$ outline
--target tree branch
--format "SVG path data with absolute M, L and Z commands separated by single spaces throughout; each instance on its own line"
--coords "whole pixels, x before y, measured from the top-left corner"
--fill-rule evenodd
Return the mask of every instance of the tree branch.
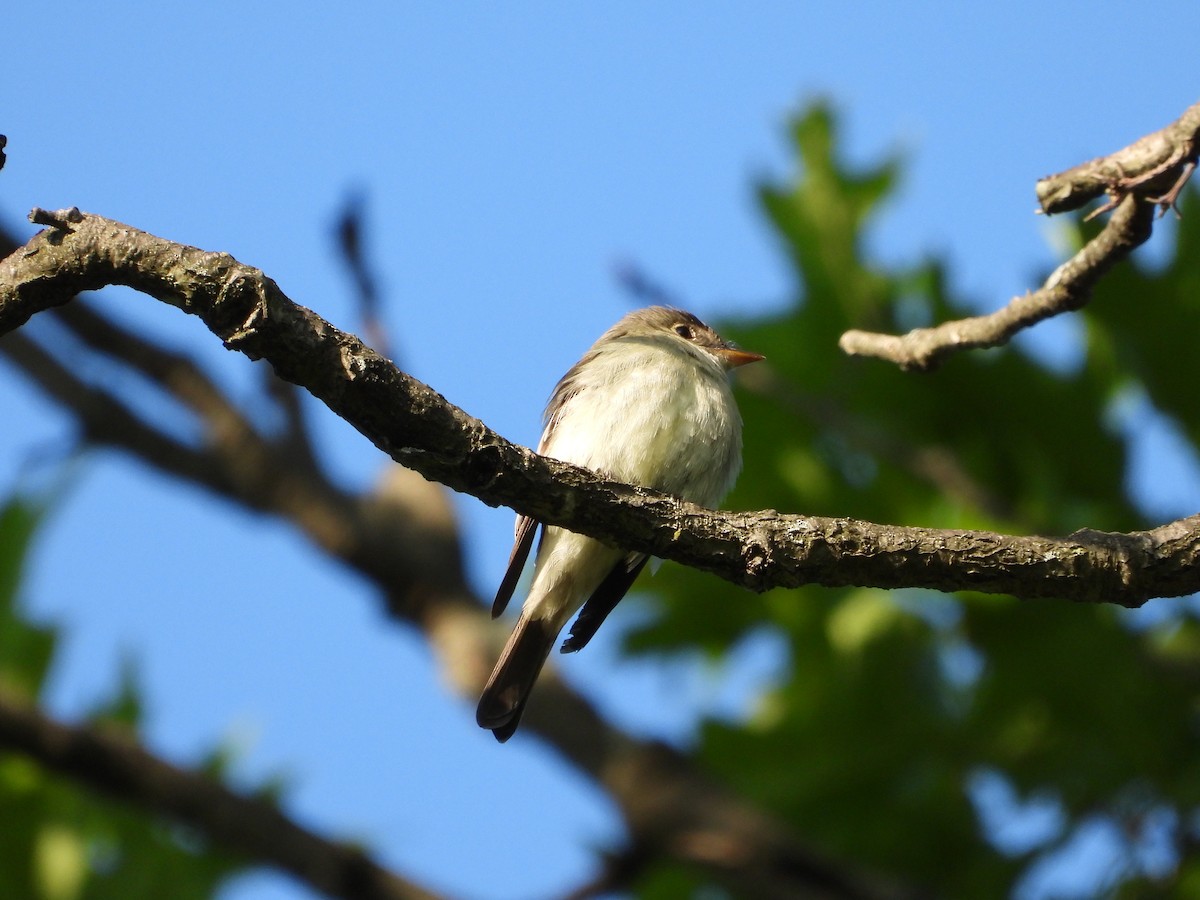
M 250 428 L 230 428 L 229 402 L 189 403 L 209 437 L 201 449 L 185 445 L 159 431 L 105 388 L 88 385 L 51 352 L 18 332 L 0 339 L 0 351 L 80 420 L 87 440 L 128 451 L 164 471 L 207 488 L 235 502 L 289 520 L 321 548 L 364 573 L 384 590 L 390 614 L 423 630 L 450 681 L 463 695 L 477 695 L 503 636 L 464 581 L 457 529 L 445 491 L 400 466 L 389 467 L 385 480 L 369 495 L 351 496 L 339 489 L 303 455 L 296 455 Z M 816 900 L 899 900 L 917 896 L 911 889 L 858 872 L 810 850 L 798 834 L 706 776 L 684 757 L 659 743 L 634 740 L 608 724 L 550 668 L 543 676 L 524 723 L 602 787 L 620 809 L 633 843 L 648 861 L 658 855 L 699 868 L 740 893 L 767 898 L 812 898 Z M 204 379 L 186 360 L 147 366 L 139 339 L 110 322 L 105 328 L 90 328 L 89 346 L 117 360 L 133 352 L 132 367 L 174 393 L 179 371 Z
M 1024 597 L 1053 597 L 1136 606 L 1152 597 L 1181 595 L 1200 590 L 1200 519 L 1192 517 L 1155 530 L 1124 535 L 1079 534 L 1061 539 L 879 525 L 847 519 L 781 515 L 773 511 L 721 514 L 644 489 L 609 481 L 578 467 L 541 457 L 509 442 L 314 313 L 289 301 L 269 278 L 227 256 L 175 244 L 100 217 L 69 211 L 39 216 L 62 226 L 43 231 L 5 261 L 0 274 L 0 334 L 20 325 L 37 311 L 67 302 L 77 291 L 112 283 L 129 285 L 199 317 L 232 349 L 270 361 L 281 376 L 308 389 L 396 461 L 457 490 L 612 543 L 701 568 L 753 590 L 809 584 L 980 590 Z
M 784 515 L 777 512 L 725 513 L 707 510 L 652 491 L 610 481 L 581 468 L 542 457 L 509 442 L 314 313 L 289 301 L 269 278 L 227 256 L 175 244 L 95 215 L 38 212 L 40 219 L 57 223 L 5 260 L 0 271 L 0 334 L 17 327 L 38 311 L 67 302 L 76 292 L 111 283 L 128 285 L 197 316 L 232 349 L 270 361 L 280 376 L 304 387 L 396 461 L 454 489 L 628 549 L 643 551 L 708 571 L 753 590 L 816 584 L 998 592 L 1025 598 L 1055 597 L 1136 606 L 1153 597 L 1182 595 L 1200 590 L 1200 518 L 1192 517 L 1149 531 L 1115 536 L 1083 531 L 1065 538 L 1021 537 L 988 533 L 879 525 L 850 519 Z
M 1043 212 L 1049 215 L 1076 209 L 1106 192 L 1114 202 L 1136 191 L 1157 204 L 1164 201 L 1148 196 L 1153 191 L 1168 193 L 1178 185 L 1180 177 L 1190 174 L 1189 162 L 1194 164 L 1200 151 L 1200 102 L 1190 107 L 1176 121 L 1120 150 L 1039 180 L 1036 187 L 1037 196 Z
M 1122 201 L 1104 229 L 1068 261 L 1055 270 L 1039 290 L 1014 298 L 1004 307 L 990 314 L 955 320 L 931 327 L 915 329 L 901 336 L 855 330 L 846 331 L 839 340 L 839 347 L 848 355 L 877 357 L 894 363 L 908 371 L 928 371 L 937 367 L 945 358 L 965 350 L 1001 346 L 1018 332 L 1054 315 L 1081 308 L 1090 300 L 1092 287 L 1104 273 L 1150 237 L 1154 208 L 1132 193 Z
M 265 861 L 289 872 L 319 892 L 352 900 L 435 900 L 433 894 L 380 867 L 359 849 L 331 842 L 293 822 L 269 802 L 236 794 L 206 776 L 182 770 L 161 760 L 118 733 L 95 728 L 62 725 L 5 692 L 0 692 L 0 744 L 33 758 L 47 768 L 87 784 L 94 789 L 195 826 L 211 839 L 234 851 Z
M 897 335 L 851 330 L 842 335 L 838 345 L 849 355 L 877 357 L 895 363 L 905 370 L 927 371 L 937 367 L 946 357 L 963 350 L 1001 346 L 1019 331 L 1060 313 L 1079 309 L 1089 302 L 1093 285 L 1113 265 L 1122 260 L 1151 236 L 1154 207 L 1171 208 L 1193 171 L 1200 148 L 1200 102 L 1189 108 L 1176 122 L 1107 157 L 1097 159 L 1038 181 L 1037 192 L 1042 211 L 1049 214 L 1075 209 L 1105 192 L 1111 200 L 1092 214 L 1116 210 L 1105 228 L 1071 259 L 1059 267 L 1039 290 L 1014 298 L 1008 305 L 988 315 L 965 318 Z

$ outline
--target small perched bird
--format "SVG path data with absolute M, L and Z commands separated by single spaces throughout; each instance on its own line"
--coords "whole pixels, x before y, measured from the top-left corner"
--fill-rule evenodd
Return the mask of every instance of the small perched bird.
M 707 507 L 716 506 L 732 486 L 741 467 L 741 419 L 728 381 L 729 370 L 764 357 L 737 349 L 689 312 L 656 305 L 629 313 L 608 330 L 557 384 L 548 403 L 538 453 L 588 468 L 614 480 L 645 486 Z M 514 734 L 534 684 L 566 620 L 583 607 L 560 651 L 581 650 L 630 587 L 648 560 L 646 554 L 622 551 L 559 527 L 542 527 L 531 588 L 516 625 L 484 689 L 477 710 L 477 722 L 503 743 Z M 526 516 L 517 516 L 514 548 L 493 604 L 492 617 L 500 616 L 511 598 L 530 551 L 539 523 Z

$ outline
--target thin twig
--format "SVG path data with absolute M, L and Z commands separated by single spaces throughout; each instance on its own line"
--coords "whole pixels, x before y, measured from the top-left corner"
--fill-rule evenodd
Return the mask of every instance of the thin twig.
M 202 418 L 213 432 L 221 434 L 231 431 L 253 431 L 252 426 L 237 406 L 231 402 L 210 377 L 195 361 L 180 353 L 171 351 L 132 332 L 98 313 L 87 303 L 71 303 L 56 310 L 57 318 L 87 347 L 123 362 L 161 387 Z
M 877 357 L 895 363 L 905 370 L 930 371 L 951 355 L 965 350 L 1001 346 L 1018 332 L 1054 315 L 1081 308 L 1090 300 L 1092 287 L 1106 271 L 1150 237 L 1154 209 L 1131 194 L 1122 201 L 1103 230 L 1068 261 L 1056 270 L 1039 290 L 1015 298 L 1006 306 L 990 314 L 950 321 L 933 327 L 915 329 L 900 336 L 855 330 L 846 331 L 839 340 L 839 347 L 849 355 Z

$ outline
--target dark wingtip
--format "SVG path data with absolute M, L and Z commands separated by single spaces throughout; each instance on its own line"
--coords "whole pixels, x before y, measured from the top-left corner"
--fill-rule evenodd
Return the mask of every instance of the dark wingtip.
M 560 653 L 577 652 L 587 645 L 610 613 L 627 592 L 648 561 L 648 557 L 643 554 L 631 554 L 619 562 L 610 572 L 584 604 L 572 625 L 568 637 L 560 646 Z
M 577 652 L 587 645 L 597 630 L 599 623 L 603 621 L 602 617 L 594 623 L 587 618 L 582 618 L 582 622 L 577 618 L 567 638 L 563 640 L 558 651 L 563 654 Z
M 564 654 L 568 653 L 577 652 L 587 643 L 578 641 L 573 633 L 568 638 L 563 641 L 559 648 L 559 652 Z

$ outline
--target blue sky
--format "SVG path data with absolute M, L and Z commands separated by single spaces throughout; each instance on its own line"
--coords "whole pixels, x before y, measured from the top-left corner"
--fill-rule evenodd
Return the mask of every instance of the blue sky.
M 817 95 L 838 105 L 849 158 L 867 162 L 899 150 L 909 159 L 902 188 L 870 238 L 874 252 L 891 261 L 946 253 L 955 283 L 989 309 L 1030 286 L 1032 275 L 1056 260 L 1048 222 L 1032 216 L 1036 178 L 1121 146 L 1170 121 L 1195 100 L 1194 35 L 1200 32 L 1200 6 L 1180 0 L 1134 15 L 1089 4 L 693 4 L 364 4 L 303 10 L 294 4 L 20 4 L 8 11 L 0 43 L 7 89 L 0 111 L 10 161 L 0 176 L 0 212 L 12 228 L 31 206 L 75 206 L 260 266 L 294 299 L 350 331 L 360 327 L 328 230 L 349 190 L 369 197 L 369 255 L 383 283 L 396 359 L 403 367 L 513 440 L 535 443 L 543 400 L 557 378 L 628 305 L 612 274 L 621 261 L 637 262 L 704 317 L 768 309 L 790 296 L 787 268 L 754 203 L 755 182 L 789 175 L 786 117 Z M 496 898 L 559 894 L 588 877 L 592 848 L 619 834 L 607 802 L 530 738 L 498 747 L 440 682 L 428 651 L 414 635 L 387 624 L 368 585 L 313 552 L 289 530 L 162 478 L 119 456 L 97 452 L 75 467 L 72 489 L 39 542 L 26 596 L 34 612 L 69 627 L 52 694 L 54 712 L 69 718 L 108 688 L 122 656 L 134 656 L 147 683 L 150 745 L 182 763 L 223 735 L 244 748 L 243 774 L 288 773 L 295 814 L 325 832 L 363 839 L 399 870 L 459 896 Z M 728 670 L 622 662 L 605 632 L 566 672 L 616 720 L 642 733 L 684 739 L 699 709 L 736 713 L 774 661 L 769 643 L 748 648 Z M 71 425 L 0 363 L 0 490 L 52 469 L 53 448 L 69 446 Z M 183 315 L 142 298 L 116 292 L 110 306 L 125 321 L 188 347 L 215 370 L 233 393 L 248 397 L 259 373 Z M 511 534 L 510 513 L 459 498 L 470 573 L 484 595 L 501 575 Z M 348 484 L 368 485 L 386 462 L 342 421 L 314 407 L 321 453 Z M 230 887 L 225 900 L 306 897 L 288 879 L 262 874 Z M 1044 355 L 1069 359 L 1070 322 L 1041 325 L 1032 341 Z

